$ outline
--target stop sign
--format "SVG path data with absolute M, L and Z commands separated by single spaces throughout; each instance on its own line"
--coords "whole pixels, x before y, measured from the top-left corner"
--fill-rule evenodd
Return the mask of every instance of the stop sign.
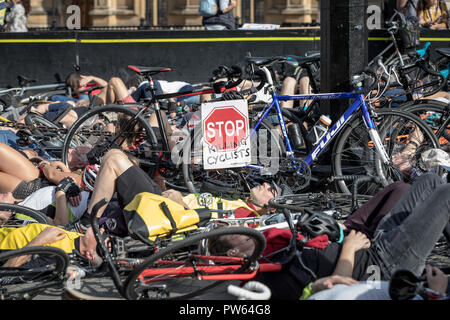
M 203 125 L 203 138 L 206 143 L 218 151 L 232 151 L 239 148 L 248 136 L 248 118 L 233 106 L 226 106 L 222 107 L 216 107 L 204 118 Z

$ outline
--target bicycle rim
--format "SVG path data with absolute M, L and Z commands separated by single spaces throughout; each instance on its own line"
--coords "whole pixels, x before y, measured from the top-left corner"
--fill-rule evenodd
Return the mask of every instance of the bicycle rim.
M 151 256 L 136 270 L 131 273 L 125 282 L 125 294 L 128 299 L 189 299 L 200 295 L 228 280 L 229 274 L 238 274 L 248 272 L 250 266 L 258 260 L 265 247 L 265 237 L 259 232 L 251 228 L 233 227 L 231 228 L 223 228 L 190 236 L 186 239 L 172 244 Z M 238 236 L 245 237 L 245 241 L 250 241 L 254 242 L 254 249 L 246 260 L 228 257 L 227 252 L 223 251 L 212 256 L 208 254 L 208 248 L 213 242 L 217 244 L 217 239 L 223 236 Z M 208 276 L 219 276 L 222 277 L 209 279 Z
M 440 147 L 445 150 L 450 151 L 450 123 L 447 123 L 445 128 L 443 127 L 448 119 L 450 115 L 450 111 L 448 108 L 447 104 L 436 102 L 438 101 L 426 101 L 417 103 L 406 105 L 401 109 L 407 111 L 408 111 L 414 114 L 424 120 L 431 129 L 436 135 L 439 141 Z
M 35 222 L 45 224 L 52 224 L 51 220 L 47 216 L 41 212 L 30 208 L 14 204 L 0 203 L 0 211 L 4 211 L 4 215 L 9 215 L 8 220 L 4 220 L 1 226 L 4 227 L 9 227 L 22 226 L 31 223 Z
M 1 294 L 0 298 L 6 300 L 15 300 L 32 299 L 37 295 L 49 288 L 53 288 L 62 289 L 65 278 L 66 270 L 69 260 L 67 254 L 60 249 L 49 247 L 29 247 L 0 254 L 0 280 Z M 17 259 L 23 259 L 24 262 L 16 266 L 5 266 L 6 262 L 12 263 Z
M 362 120 L 358 118 L 349 124 L 336 144 L 333 150 L 334 164 L 333 169 L 335 175 L 365 175 L 381 177 L 384 185 L 397 181 L 410 182 L 417 172 L 416 168 L 418 156 L 424 151 L 438 146 L 438 142 L 433 133 L 421 119 L 414 115 L 400 110 L 379 109 L 375 111 L 378 117 L 374 120 L 378 128 L 379 135 L 391 161 L 389 165 L 383 164 L 376 150 L 373 142 Z M 378 184 L 371 182 L 363 182 L 358 189 L 358 194 L 374 195 L 378 190 Z M 409 138 L 416 126 L 423 137 L 419 147 L 409 146 Z M 336 182 L 342 193 L 351 193 L 353 182 L 341 180 Z M 441 169 L 437 172 L 442 174 Z
M 191 193 L 199 193 L 202 183 L 206 179 L 223 179 L 230 180 L 230 183 L 236 184 L 237 192 L 243 195 L 249 191 L 245 185 L 242 185 L 237 173 L 239 171 L 243 173 L 244 177 L 248 175 L 257 175 L 263 178 L 271 179 L 278 169 L 282 158 L 285 153 L 285 149 L 284 144 L 280 142 L 280 137 L 278 134 L 274 135 L 276 129 L 263 119 L 260 129 L 251 138 L 252 162 L 250 163 L 264 168 L 263 170 L 246 168 L 241 168 L 226 170 L 203 170 L 203 140 L 201 127 L 197 126 L 191 133 L 191 137 L 184 145 L 182 163 L 184 177 L 186 186 Z M 250 126 L 252 129 L 255 124 L 254 120 L 250 119 Z
M 134 134 L 133 129 L 125 131 L 116 132 L 118 122 L 121 118 L 132 117 L 136 116 L 136 111 L 132 110 L 128 107 L 115 105 L 109 105 L 96 108 L 86 113 L 73 124 L 66 136 L 62 154 L 62 161 L 68 166 L 68 158 L 69 150 L 81 145 L 85 145 L 92 146 L 106 142 L 108 138 L 117 137 L 116 143 L 131 137 Z M 140 134 L 135 140 L 139 139 L 139 143 L 146 142 L 148 147 L 143 158 L 151 158 L 155 155 L 157 143 L 156 137 L 152 129 L 145 118 L 139 117 L 136 121 L 135 128 L 140 128 Z M 143 156 L 139 155 L 138 159 Z

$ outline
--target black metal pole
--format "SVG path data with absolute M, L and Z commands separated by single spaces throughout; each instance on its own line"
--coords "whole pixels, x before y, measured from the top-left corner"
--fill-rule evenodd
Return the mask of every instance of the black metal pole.
M 368 0 L 320 0 L 321 42 L 321 93 L 336 92 L 346 92 L 353 91 L 350 82 L 351 76 L 363 69 L 368 64 L 368 43 L 367 16 L 366 12 L 368 3 Z M 321 112 L 330 115 L 333 122 L 337 120 L 349 105 L 349 101 L 345 100 L 328 100 L 321 104 Z

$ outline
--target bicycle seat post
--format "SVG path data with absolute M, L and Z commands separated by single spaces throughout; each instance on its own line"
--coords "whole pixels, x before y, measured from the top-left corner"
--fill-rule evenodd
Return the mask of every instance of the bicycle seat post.
M 165 151 L 169 151 L 169 145 L 167 136 L 165 130 L 165 126 L 163 120 L 162 113 L 161 115 L 161 110 L 158 99 L 156 97 L 156 90 L 155 86 L 154 81 L 150 74 L 146 76 L 149 83 L 149 85 L 148 89 L 151 93 L 152 97 L 151 98 L 150 104 L 153 104 L 156 113 L 157 119 L 159 125 L 162 141 L 163 150 Z

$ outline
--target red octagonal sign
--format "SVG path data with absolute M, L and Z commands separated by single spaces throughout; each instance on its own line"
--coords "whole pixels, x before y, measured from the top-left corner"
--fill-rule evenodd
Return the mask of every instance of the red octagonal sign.
M 223 107 L 216 107 L 204 118 L 203 127 L 203 137 L 205 142 L 217 151 L 233 151 L 240 147 L 248 136 L 248 118 L 238 110 L 231 106 L 225 106 Z

